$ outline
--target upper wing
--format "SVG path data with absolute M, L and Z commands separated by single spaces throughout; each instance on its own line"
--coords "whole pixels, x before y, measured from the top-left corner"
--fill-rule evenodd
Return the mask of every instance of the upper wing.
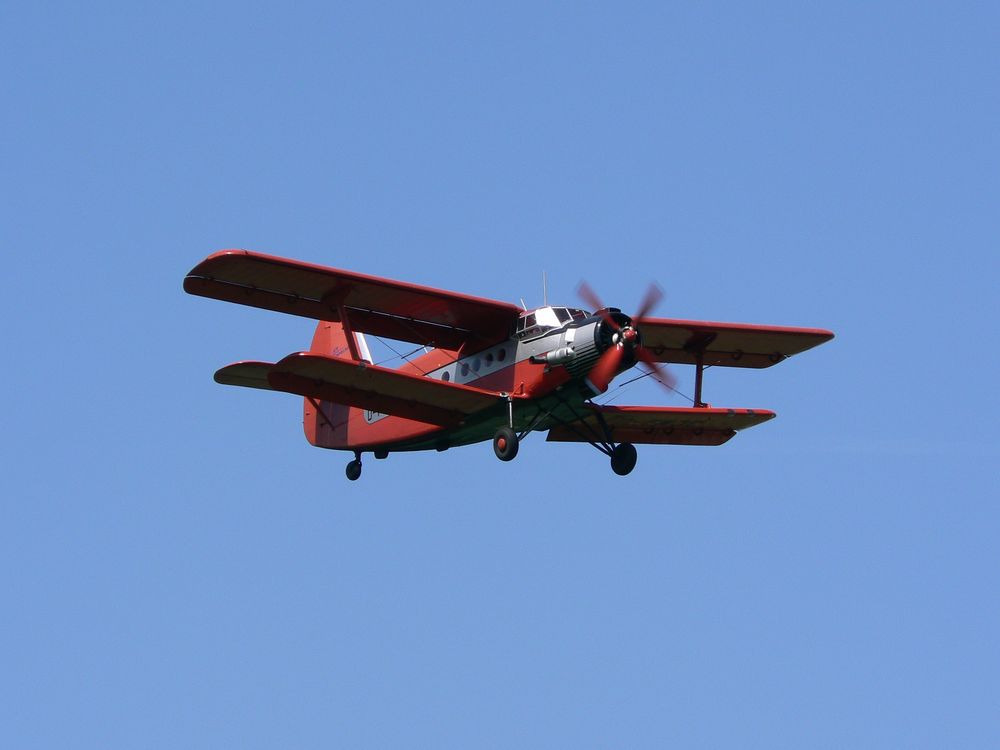
M 456 426 L 468 416 L 503 403 L 500 393 L 464 385 L 445 382 L 360 362 L 304 352 L 289 355 L 277 363 L 242 362 L 229 365 L 216 372 L 215 379 L 219 383 L 281 391 L 398 416 L 440 426 Z
M 588 412 L 581 420 L 549 429 L 547 441 L 588 442 L 603 439 L 602 420 L 608 428 L 614 441 L 647 444 L 702 445 L 721 445 L 735 435 L 736 431 L 751 427 L 776 417 L 773 411 L 758 409 L 737 409 L 698 407 L 601 406 L 592 404 Z
M 520 309 L 515 305 L 242 250 L 224 250 L 211 255 L 190 271 L 184 281 L 184 288 L 188 293 L 321 320 L 340 321 L 343 315 L 354 330 L 404 341 L 456 350 L 471 338 L 487 344 L 501 340 L 508 335 Z
M 822 329 L 768 326 L 748 324 L 650 318 L 642 321 L 641 332 L 643 344 L 657 362 L 696 364 L 698 352 L 702 352 L 704 365 L 758 368 L 768 367 L 788 357 L 828 341 L 835 336 L 832 332 Z

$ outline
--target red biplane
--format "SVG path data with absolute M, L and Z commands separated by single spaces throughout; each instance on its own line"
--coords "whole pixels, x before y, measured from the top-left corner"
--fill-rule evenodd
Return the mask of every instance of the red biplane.
M 635 317 L 602 305 L 590 288 L 581 284 L 580 295 L 594 311 L 547 305 L 531 311 L 506 303 L 240 250 L 225 250 L 209 256 L 186 276 L 183 289 L 193 294 L 319 320 L 309 351 L 293 353 L 276 362 L 240 361 L 215 372 L 218 383 L 292 393 L 304 397 L 304 434 L 313 446 L 354 452 L 345 472 L 351 481 L 360 477 L 363 452 L 381 459 L 396 451 L 443 449 L 492 439 L 496 457 L 507 462 L 516 456 L 520 440 L 531 431 L 548 431 L 547 440 L 588 443 L 609 456 L 614 473 L 627 475 L 637 463 L 634 444 L 721 445 L 741 430 L 774 418 L 774 412 L 762 409 L 712 408 L 702 400 L 702 372 L 709 366 L 765 368 L 833 338 L 828 330 L 652 318 L 648 316 L 661 294 L 652 286 Z M 672 387 L 661 362 L 695 366 L 693 407 L 601 406 L 591 400 L 606 391 L 614 377 L 641 362 L 663 384 Z M 364 333 L 425 346 L 427 351 L 393 370 L 373 363 Z

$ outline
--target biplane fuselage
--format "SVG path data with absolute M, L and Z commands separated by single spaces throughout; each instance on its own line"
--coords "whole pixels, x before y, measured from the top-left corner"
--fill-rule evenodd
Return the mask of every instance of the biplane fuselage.
M 499 426 L 510 425 L 517 431 L 546 430 L 560 421 L 570 422 L 583 411 L 585 401 L 598 393 L 585 379 L 589 369 L 610 343 L 602 318 L 574 308 L 548 306 L 520 314 L 517 328 L 509 339 L 482 349 L 465 352 L 435 349 L 406 361 L 397 371 L 412 375 L 501 393 L 503 398 L 494 405 L 464 419 L 462 424 L 451 427 L 431 424 L 365 408 L 336 409 L 333 403 L 325 407 L 307 399 L 303 410 L 307 439 L 320 447 L 379 451 L 443 449 L 491 439 Z M 353 357 L 342 328 L 338 323 L 325 322 L 318 325 L 311 350 L 341 357 Z M 361 361 L 372 364 L 364 334 L 354 333 Z
M 765 409 L 714 409 L 702 401 L 702 372 L 711 365 L 763 369 L 834 337 L 826 330 L 647 318 L 655 298 L 649 296 L 634 319 L 606 306 L 592 312 L 576 308 L 547 306 L 529 311 L 505 303 L 244 251 L 223 251 L 208 257 L 185 277 L 186 292 L 319 320 L 309 350 L 288 355 L 277 362 L 243 361 L 221 368 L 215 375 L 216 382 L 303 395 L 305 437 L 315 446 L 355 452 L 347 477 L 359 478 L 363 452 L 383 458 L 396 451 L 443 449 L 491 439 L 498 457 L 508 461 L 516 455 L 519 439 L 534 431 L 547 431 L 549 441 L 586 442 L 610 456 L 615 473 L 628 474 L 636 462 L 633 444 L 720 445 L 740 431 L 776 416 Z M 595 404 L 590 399 L 606 391 L 613 377 L 641 362 L 654 377 L 663 375 L 658 362 L 695 366 L 695 394 L 693 407 L 613 406 Z M 394 370 L 373 363 L 365 334 L 420 344 L 426 351 Z

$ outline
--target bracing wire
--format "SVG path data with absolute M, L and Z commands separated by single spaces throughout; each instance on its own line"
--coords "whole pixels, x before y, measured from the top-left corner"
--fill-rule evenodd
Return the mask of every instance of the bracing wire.
M 694 399 L 678 389 L 674 386 L 658 378 L 653 370 L 646 370 L 642 374 L 632 378 L 618 385 L 605 401 L 600 402 L 601 405 L 609 404 L 620 396 L 626 387 L 644 378 L 651 377 L 659 383 L 670 389 L 683 398 L 694 404 Z
M 422 344 L 406 354 L 401 353 L 384 339 L 373 335 L 377 341 L 392 351 L 396 356 L 386 358 L 375 364 L 380 366 L 398 359 L 402 359 L 404 361 L 417 367 L 425 376 L 428 372 L 417 365 L 409 360 L 413 355 L 426 349 Z

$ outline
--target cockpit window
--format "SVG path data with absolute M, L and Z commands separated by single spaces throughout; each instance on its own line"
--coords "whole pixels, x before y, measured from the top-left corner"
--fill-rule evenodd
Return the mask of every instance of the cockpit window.
M 571 320 L 586 317 L 586 313 L 582 311 L 566 308 L 541 307 L 531 312 L 522 313 L 517 322 L 516 335 L 520 338 L 526 338 L 543 333 L 549 330 L 561 328 Z

